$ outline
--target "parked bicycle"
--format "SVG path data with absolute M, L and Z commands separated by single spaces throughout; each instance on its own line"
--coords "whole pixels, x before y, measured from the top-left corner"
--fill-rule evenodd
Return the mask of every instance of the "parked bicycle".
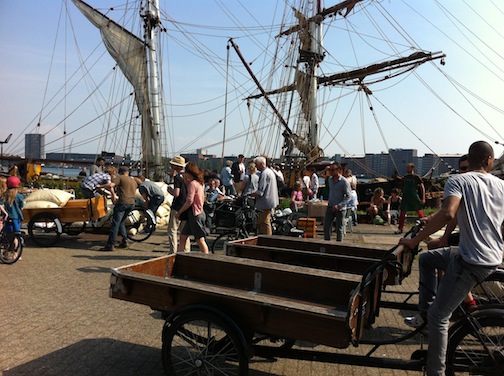
M 229 241 L 246 238 L 257 232 L 256 224 L 259 212 L 255 207 L 253 199 L 246 197 L 240 198 L 232 202 L 225 202 L 215 203 L 212 209 L 207 209 L 207 215 L 210 215 L 212 219 L 211 228 L 211 233 L 218 234 L 217 238 L 213 242 L 210 249 L 213 254 L 220 245 L 224 246 Z
M 24 247 L 24 241 L 22 236 L 23 235 L 11 232 L 6 232 L 3 228 L 0 232 L 0 262 L 7 264 L 12 264 L 18 261 L 21 257 Z
M 278 235 L 299 237 L 303 237 L 304 231 L 300 229 L 297 229 L 293 222 L 294 214 L 290 208 L 287 208 L 283 210 L 276 210 L 273 214 L 271 219 L 272 231 L 273 235 Z

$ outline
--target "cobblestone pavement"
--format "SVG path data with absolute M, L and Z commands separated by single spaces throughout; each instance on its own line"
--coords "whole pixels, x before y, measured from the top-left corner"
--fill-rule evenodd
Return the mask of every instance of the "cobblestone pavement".
M 0 369 L 5 376 L 39 375 L 162 375 L 161 354 L 161 334 L 163 322 L 158 313 L 145 306 L 109 298 L 110 268 L 121 266 L 166 254 L 166 229 L 160 228 L 147 242 L 134 244 L 129 249 L 110 252 L 99 252 L 107 237 L 84 235 L 77 237 L 63 236 L 57 246 L 50 248 L 37 247 L 29 239 L 21 260 L 13 265 L 0 265 L 0 282 L 3 289 L 0 310 Z M 250 376 L 274 375 L 419 375 L 415 372 L 282 359 L 276 361 L 253 358 L 250 363 Z M 387 248 L 397 243 L 398 237 L 390 226 L 357 225 L 353 234 L 347 234 L 345 242 L 383 246 Z M 371 338 L 395 337 L 408 333 L 402 318 L 409 313 L 391 309 L 383 309 L 374 327 L 368 331 Z M 420 347 L 421 338 L 415 337 L 399 344 L 380 347 L 375 356 L 408 359 L 412 352 Z M 415 291 L 418 279 L 415 263 L 413 274 L 405 280 L 403 285 L 394 288 L 406 291 Z M 369 346 L 359 346 L 346 349 L 340 352 L 363 355 L 369 350 Z M 303 349 L 311 344 L 298 344 Z

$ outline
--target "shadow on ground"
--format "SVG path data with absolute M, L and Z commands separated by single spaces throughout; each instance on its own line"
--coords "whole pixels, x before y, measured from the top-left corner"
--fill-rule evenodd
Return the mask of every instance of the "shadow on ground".
M 114 376 L 164 375 L 160 349 L 111 339 L 104 338 L 102 339 L 87 339 L 24 364 L 2 372 L 4 376 L 67 375 L 78 376 L 101 375 Z M 265 376 L 271 374 L 258 371 L 250 370 L 249 375 L 254 376 Z

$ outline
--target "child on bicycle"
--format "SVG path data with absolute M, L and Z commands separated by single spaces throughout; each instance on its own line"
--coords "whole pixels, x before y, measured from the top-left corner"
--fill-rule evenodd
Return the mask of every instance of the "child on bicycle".
M 21 183 L 19 178 L 15 176 L 11 176 L 7 178 L 7 189 L 1 196 L 0 201 L 9 219 L 9 220 L 5 225 L 4 231 L 7 233 L 14 233 L 21 234 L 21 223 L 23 220 L 22 208 L 24 207 L 24 197 L 17 191 Z M 13 258 L 17 257 L 17 254 L 12 254 Z M 17 249 L 17 244 L 14 244 L 14 248 Z

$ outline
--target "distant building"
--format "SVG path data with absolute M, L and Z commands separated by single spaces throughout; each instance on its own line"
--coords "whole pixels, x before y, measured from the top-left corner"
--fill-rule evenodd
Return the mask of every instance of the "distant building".
M 41 134 L 25 134 L 25 158 L 41 159 L 45 158 L 45 136 Z
M 76 162 L 89 163 L 94 163 L 97 157 L 103 154 L 99 154 L 73 153 L 47 153 L 47 158 L 48 160 Z M 112 153 L 103 153 L 104 158 L 105 156 L 106 163 L 120 163 L 124 161 L 124 157 L 122 156 L 116 155 Z

